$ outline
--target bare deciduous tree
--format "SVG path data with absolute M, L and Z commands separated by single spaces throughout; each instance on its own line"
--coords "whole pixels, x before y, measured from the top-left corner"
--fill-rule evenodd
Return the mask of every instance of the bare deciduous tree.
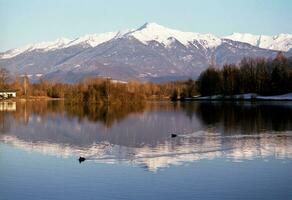
M 3 68 L 1 68 L 0 71 L 0 88 L 5 88 L 9 80 L 9 71 L 7 69 Z

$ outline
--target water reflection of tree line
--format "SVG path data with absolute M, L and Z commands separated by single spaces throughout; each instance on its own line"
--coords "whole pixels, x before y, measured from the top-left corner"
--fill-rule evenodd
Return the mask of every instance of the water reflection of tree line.
M 83 120 L 85 118 L 89 120 L 89 121 L 98 122 L 96 121 L 101 122 L 107 127 L 111 127 L 112 125 L 115 121 L 119 121 L 126 117 L 128 115 L 132 113 L 138 113 L 143 111 L 145 106 L 144 104 L 137 104 L 133 105 L 133 104 L 128 105 L 126 104 L 122 106 L 118 105 L 113 105 L 107 106 L 96 104 L 65 104 L 65 108 L 67 116 L 72 117 L 78 117 L 79 120 Z
M 57 100 L 49 101 L 37 101 L 17 102 L 17 111 L 12 113 L 0 112 L 0 120 L 1 126 L 7 130 L 7 126 L 11 123 L 14 123 L 10 120 L 5 120 L 8 116 L 12 116 L 14 118 L 14 122 L 19 123 L 27 124 L 29 121 L 29 117 L 33 115 L 37 115 L 41 117 L 48 117 L 48 116 L 64 114 L 68 117 L 77 117 L 79 121 L 86 119 L 90 121 L 103 123 L 106 127 L 110 127 L 116 121 L 121 120 L 131 113 L 143 112 L 146 104 L 132 104 L 120 106 L 115 104 L 108 106 L 97 104 L 68 104 L 63 101 Z
M 119 121 L 125 118 L 132 113 L 141 113 L 145 111 L 150 112 L 157 111 L 180 112 L 184 112 L 189 119 L 195 117 L 199 119 L 201 123 L 207 126 L 218 127 L 223 127 L 225 133 L 231 133 L 240 130 L 242 130 L 245 134 L 253 132 L 260 132 L 266 130 L 282 131 L 287 130 L 292 130 L 292 105 L 288 103 L 283 102 L 275 104 L 265 103 L 253 103 L 201 102 L 179 103 L 168 103 L 132 104 L 103 106 L 99 104 L 67 104 L 63 101 L 55 100 L 57 101 L 37 101 L 17 102 L 17 111 L 9 113 L 5 112 L 0 112 L 0 121 L 1 133 L 5 132 L 12 123 L 19 123 L 28 124 L 30 116 L 35 115 L 41 117 L 45 117 L 63 114 L 70 118 L 77 117 L 80 121 L 85 119 L 94 122 L 100 122 L 107 127 L 111 127 L 114 123 Z M 8 120 L 11 116 L 15 120 Z
M 231 133 L 235 131 L 241 130 L 246 134 L 254 132 L 263 132 L 267 130 L 279 131 L 292 130 L 292 105 L 286 105 L 259 103 L 236 103 L 218 102 L 214 103 L 210 102 L 200 102 L 195 110 L 196 115 L 205 125 L 218 126 L 222 125 L 225 133 Z

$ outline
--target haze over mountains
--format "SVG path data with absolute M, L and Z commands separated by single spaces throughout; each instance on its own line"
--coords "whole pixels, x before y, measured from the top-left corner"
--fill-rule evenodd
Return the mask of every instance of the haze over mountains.
M 6 67 L 13 75 L 22 75 L 27 74 L 33 80 L 37 80 L 41 77 L 47 79 L 65 82 L 76 82 L 88 77 L 110 77 L 117 80 L 125 80 L 160 81 L 184 79 L 189 78 L 195 78 L 205 69 L 211 64 L 215 65 L 219 67 L 226 63 L 237 63 L 244 57 L 261 57 L 270 58 L 275 56 L 279 51 L 283 51 L 288 56 L 292 56 L 292 34 L 280 34 L 276 36 L 269 36 L 234 33 L 234 34 L 220 38 L 211 34 L 203 34 L 188 32 L 184 32 L 164 27 L 155 23 L 147 23 L 137 29 L 124 31 L 87 35 L 74 39 L 61 38 L 52 42 L 44 42 L 6 51 L 0 54 L 0 67 Z

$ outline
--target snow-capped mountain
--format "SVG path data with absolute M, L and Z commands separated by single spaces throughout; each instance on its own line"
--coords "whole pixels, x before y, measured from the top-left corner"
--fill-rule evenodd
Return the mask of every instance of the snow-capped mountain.
M 115 32 L 110 32 L 98 34 L 91 34 L 80 37 L 72 40 L 67 38 L 60 38 L 55 41 L 51 42 L 43 42 L 35 44 L 27 45 L 21 48 L 12 49 L 0 54 L 0 58 L 4 59 L 7 58 L 11 58 L 25 52 L 34 51 L 32 50 L 48 51 L 57 49 L 67 48 L 71 46 L 82 44 L 83 45 L 88 45 L 94 47 L 100 44 L 115 38 L 126 37 L 132 36 L 140 41 L 145 44 L 150 41 L 156 41 L 166 46 L 171 44 L 174 38 L 180 42 L 185 45 L 189 45 L 195 41 L 199 41 L 200 44 L 206 48 L 215 47 L 221 44 L 221 39 L 217 37 L 210 34 L 203 34 L 188 32 L 184 32 L 164 27 L 155 23 L 147 23 L 137 29 Z
M 184 32 L 164 27 L 155 23 L 147 23 L 143 25 L 143 26 L 136 30 L 128 33 L 125 35 L 129 35 L 134 37 L 145 44 L 147 44 L 147 42 L 154 41 L 165 45 L 166 46 L 170 45 L 174 40 L 175 39 L 185 46 L 187 46 L 191 44 L 195 41 L 197 41 L 203 46 L 206 48 L 210 48 L 215 47 L 221 44 L 221 40 L 215 36 L 214 36 L 210 34 L 203 34 L 188 32 Z
M 203 34 L 180 31 L 164 27 L 155 23 L 147 23 L 136 29 L 122 31 L 88 35 L 74 39 L 68 39 L 64 38 L 51 42 L 45 42 L 26 46 L 22 48 L 10 50 L 0 54 L 0 67 L 4 67 L 14 74 L 18 75 L 27 74 L 36 79 L 40 77 L 60 81 L 75 82 L 89 76 L 111 77 L 117 80 L 132 80 L 130 79 L 157 81 L 189 78 L 190 77 L 194 78 L 211 64 L 221 66 L 226 63 L 235 63 L 239 61 L 244 57 L 274 57 L 278 51 L 272 49 L 277 45 L 269 46 L 270 49 L 262 48 L 262 45 L 250 44 L 246 41 L 240 42 L 228 37 L 222 38 L 217 37 L 211 34 Z M 278 39 L 276 44 L 280 45 L 280 39 Z M 292 53 L 289 50 L 288 56 Z M 255 38 L 252 42 L 256 42 Z
M 226 36 L 224 38 L 236 41 L 248 43 L 254 46 L 267 49 L 283 51 L 285 52 L 292 48 L 292 34 L 279 34 L 274 36 L 260 35 L 254 35 L 247 33 L 233 33 L 232 35 Z

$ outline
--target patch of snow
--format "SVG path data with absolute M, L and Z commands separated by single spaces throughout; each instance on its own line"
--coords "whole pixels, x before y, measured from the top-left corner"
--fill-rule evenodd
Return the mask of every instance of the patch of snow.
M 42 77 L 44 75 L 42 74 L 35 74 L 36 77 Z
M 191 60 L 193 56 L 192 55 L 188 55 L 181 58 L 185 61 L 190 61 Z
M 118 83 L 123 84 L 127 84 L 129 82 L 118 80 L 111 80 L 112 83 Z
M 147 76 L 147 74 L 143 73 L 142 73 L 138 75 L 140 78 L 143 78 Z

